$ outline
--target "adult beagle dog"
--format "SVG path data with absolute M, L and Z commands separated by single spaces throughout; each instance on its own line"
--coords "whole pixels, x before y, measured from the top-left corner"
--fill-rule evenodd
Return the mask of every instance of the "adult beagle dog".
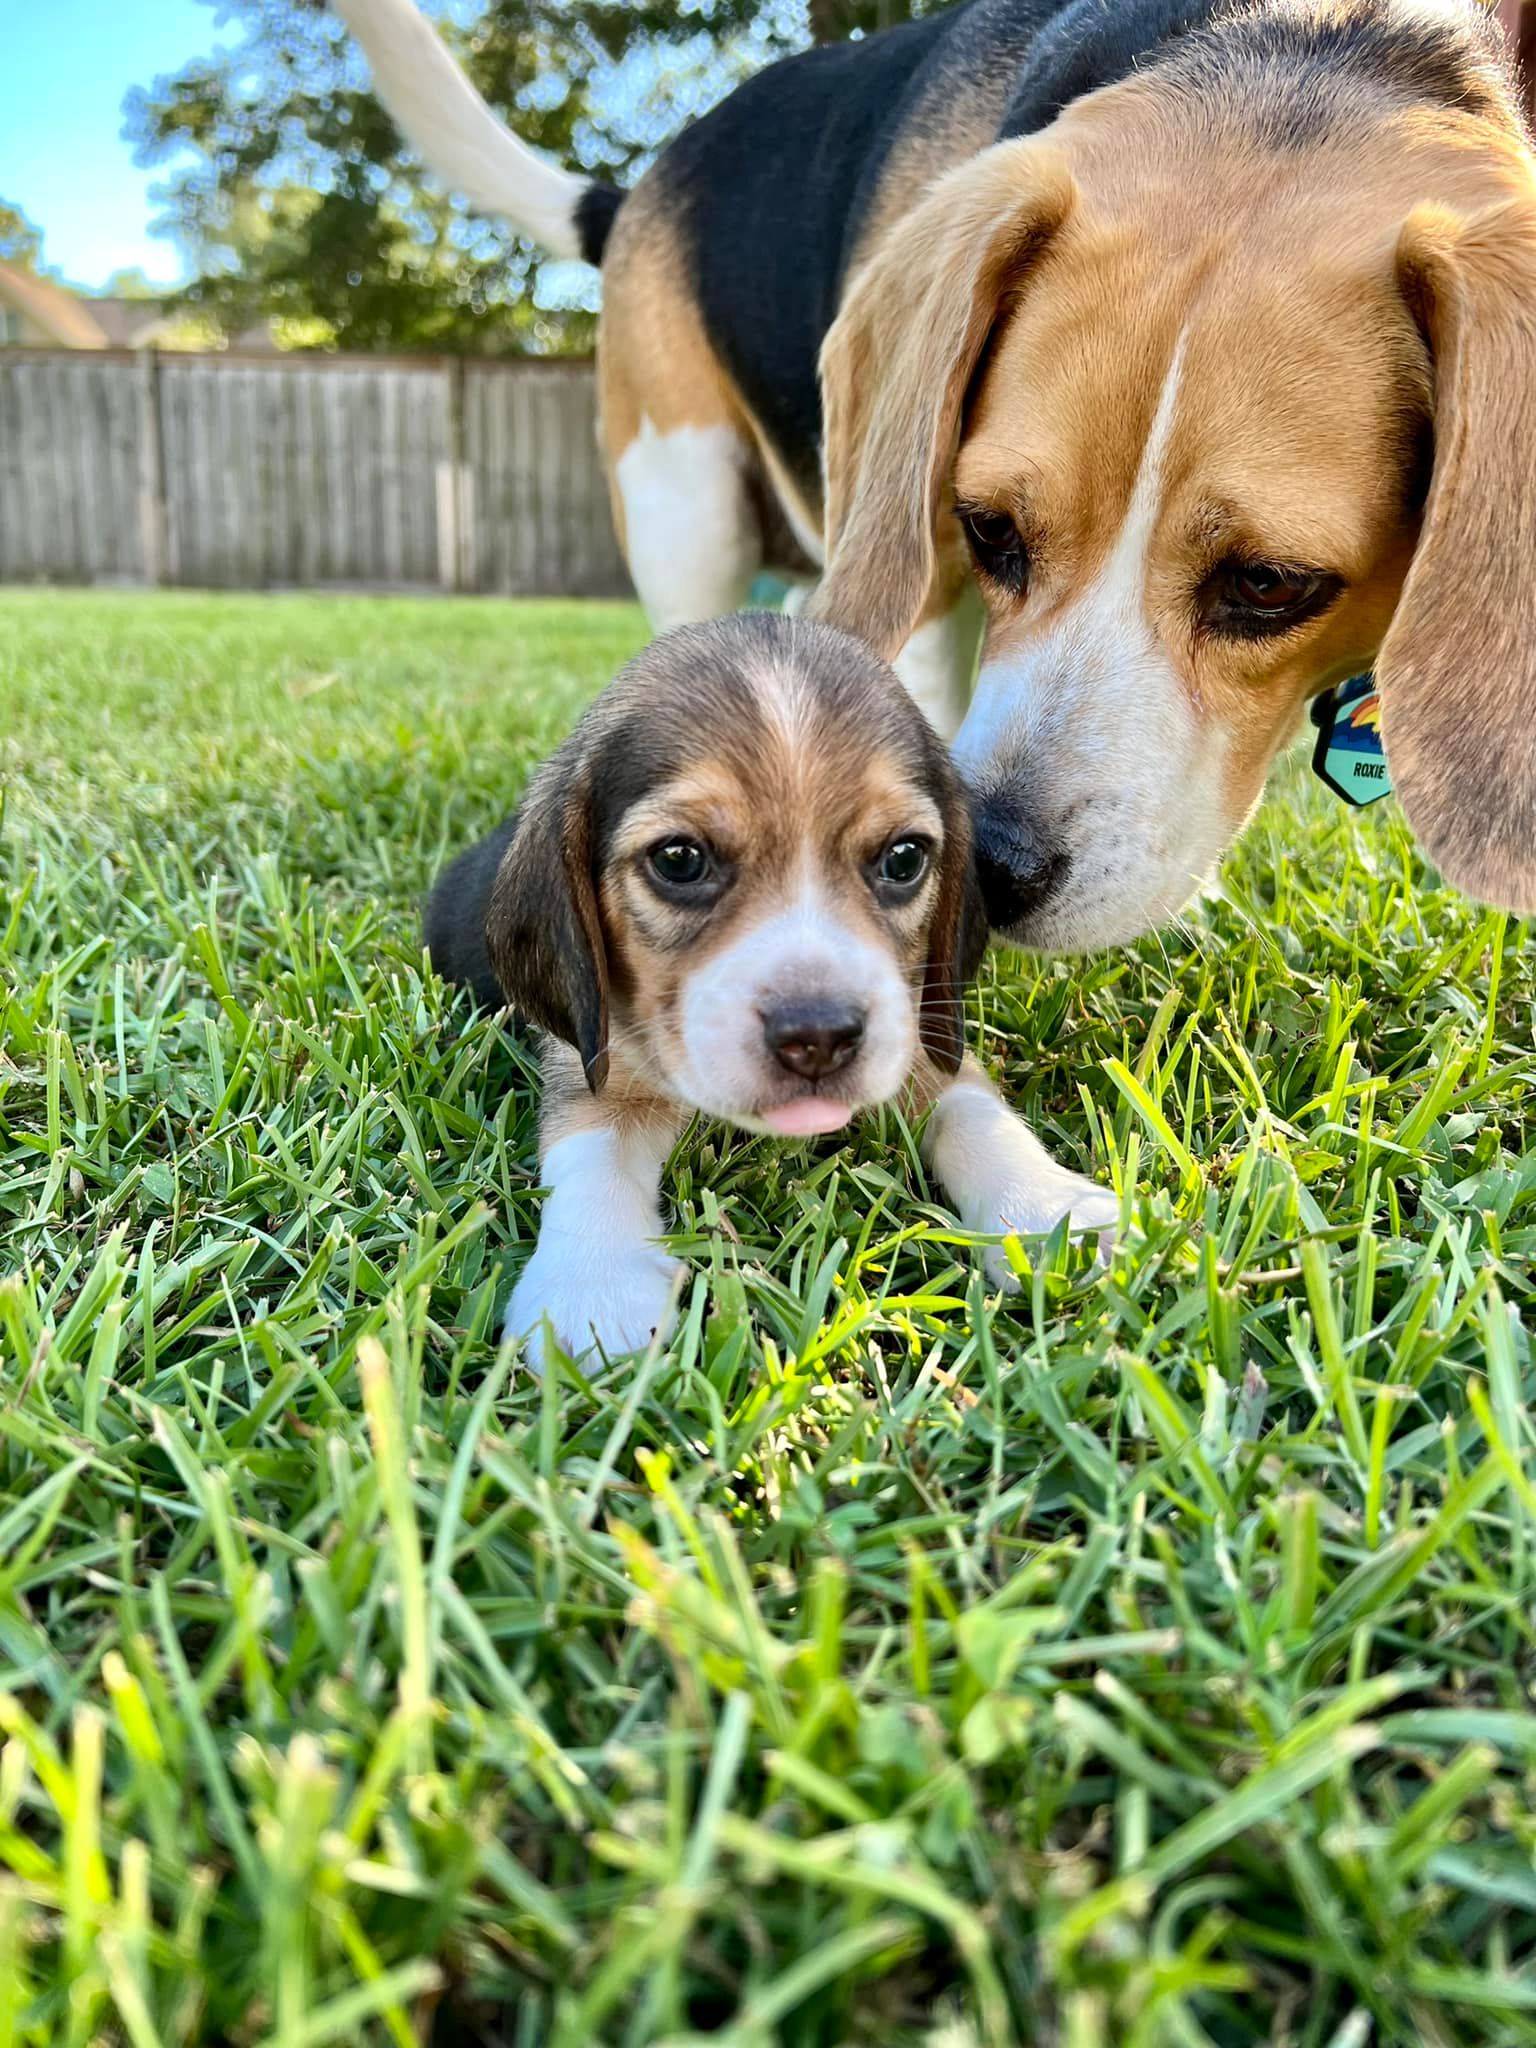
M 447 869 L 427 906 L 426 937 L 435 967 L 491 1007 L 511 1004 L 546 1033 L 540 1151 L 546 1199 L 536 1248 L 513 1293 L 505 1328 L 541 1357 L 545 1322 L 566 1351 L 632 1352 L 670 1322 L 678 1266 L 660 1246 L 659 1173 L 687 1118 L 699 1111 L 750 1130 L 788 1137 L 838 1130 L 860 1111 L 899 1096 L 913 1116 L 928 1109 L 928 1160 L 966 1227 L 985 1234 L 1109 1228 L 1118 1214 L 1114 1195 L 1055 1164 L 963 1047 L 963 990 L 987 939 L 973 868 L 968 804 L 945 750 L 890 669 L 849 636 L 823 625 L 761 613 L 677 630 L 653 642 L 602 695 L 535 779 L 518 814 Z M 985 1256 L 994 1281 L 1013 1285 L 1007 1258 L 996 1247 Z
M 1078 948 L 1121 942 L 1179 909 L 1237 833 L 1310 698 L 1374 665 L 1389 769 L 1411 825 L 1447 878 L 1490 903 L 1536 911 L 1536 178 L 1496 24 L 1472 0 L 966 0 L 943 15 L 772 65 L 678 137 L 624 197 L 539 161 L 488 112 L 409 0 L 336 0 L 369 52 L 381 96 L 419 150 L 476 203 L 502 211 L 557 252 L 603 263 L 600 396 L 617 516 L 640 595 L 658 626 L 730 610 L 758 567 L 768 499 L 824 572 L 813 608 L 894 660 L 977 794 L 978 865 L 992 925 L 1031 947 Z M 969 701 L 971 585 L 986 610 L 979 677 Z

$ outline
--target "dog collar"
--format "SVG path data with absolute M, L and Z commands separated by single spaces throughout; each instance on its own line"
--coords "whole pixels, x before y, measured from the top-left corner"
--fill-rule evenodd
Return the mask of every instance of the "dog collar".
M 1326 691 L 1311 704 L 1311 719 L 1318 732 L 1312 758 L 1313 772 L 1344 801 L 1354 807 L 1367 807 L 1391 793 L 1393 783 L 1380 736 L 1380 698 L 1374 675 L 1368 671 Z

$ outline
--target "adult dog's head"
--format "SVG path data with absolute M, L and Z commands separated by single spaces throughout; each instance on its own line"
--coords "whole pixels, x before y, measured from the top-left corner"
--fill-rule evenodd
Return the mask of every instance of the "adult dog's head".
M 951 1074 L 962 1059 L 962 991 L 985 943 L 965 795 L 943 748 L 891 671 L 849 636 L 812 623 L 759 614 L 665 634 L 629 664 L 536 778 L 514 824 L 491 889 L 484 931 L 500 988 L 523 1013 L 577 1050 L 594 1091 L 620 1063 L 629 1084 L 753 1129 L 792 1135 L 831 1129 L 898 1090 L 920 1058 Z
M 1120 942 L 1176 910 L 1208 874 L 1254 804 L 1271 761 L 1316 692 L 1376 663 L 1393 782 L 1416 833 L 1450 880 L 1491 903 L 1536 910 L 1536 179 L 1497 65 L 1490 59 L 1456 106 L 1433 104 L 1408 71 L 1362 87 L 1358 65 L 1285 71 L 1254 24 L 1074 105 L 1040 138 L 1000 143 L 947 176 L 879 241 L 853 280 L 823 353 L 830 565 L 818 610 L 891 656 L 913 628 L 946 551 L 968 544 L 989 614 L 980 678 L 955 754 L 977 797 L 982 881 L 993 924 L 1027 945 L 1072 948 Z

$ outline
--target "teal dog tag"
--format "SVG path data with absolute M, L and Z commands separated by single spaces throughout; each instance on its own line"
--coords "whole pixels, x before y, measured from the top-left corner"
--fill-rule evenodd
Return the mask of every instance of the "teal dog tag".
M 1366 807 L 1391 793 L 1392 784 L 1380 734 L 1380 699 L 1374 675 L 1368 672 L 1354 677 L 1321 695 L 1312 705 L 1311 718 L 1318 731 L 1311 764 L 1318 777 L 1344 801 L 1355 807 Z

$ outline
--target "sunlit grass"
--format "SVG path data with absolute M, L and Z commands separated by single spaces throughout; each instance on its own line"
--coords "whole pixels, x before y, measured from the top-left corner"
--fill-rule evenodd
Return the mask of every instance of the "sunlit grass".
M 692 1285 L 677 1340 L 646 1360 L 537 1384 L 495 1346 L 496 1309 L 537 1225 L 533 1099 L 524 1055 L 423 976 L 414 906 L 436 863 L 511 804 L 525 772 L 642 635 L 624 607 L 0 594 L 0 1439 L 0 2044 L 641 2043 L 1337 2044 L 1536 2043 L 1536 1443 L 1530 1418 L 1536 981 L 1527 933 L 1435 886 L 1391 811 L 1359 821 L 1288 770 L 1212 903 L 1181 932 L 1084 963 L 993 962 L 975 1003 L 975 1042 L 1048 1143 L 1123 1189 L 1130 1226 L 1107 1274 L 1063 1243 L 1020 1248 L 1021 1294 L 1000 1308 L 894 1117 L 843 1145 L 778 1147 L 696 1127 L 667 1176 Z

